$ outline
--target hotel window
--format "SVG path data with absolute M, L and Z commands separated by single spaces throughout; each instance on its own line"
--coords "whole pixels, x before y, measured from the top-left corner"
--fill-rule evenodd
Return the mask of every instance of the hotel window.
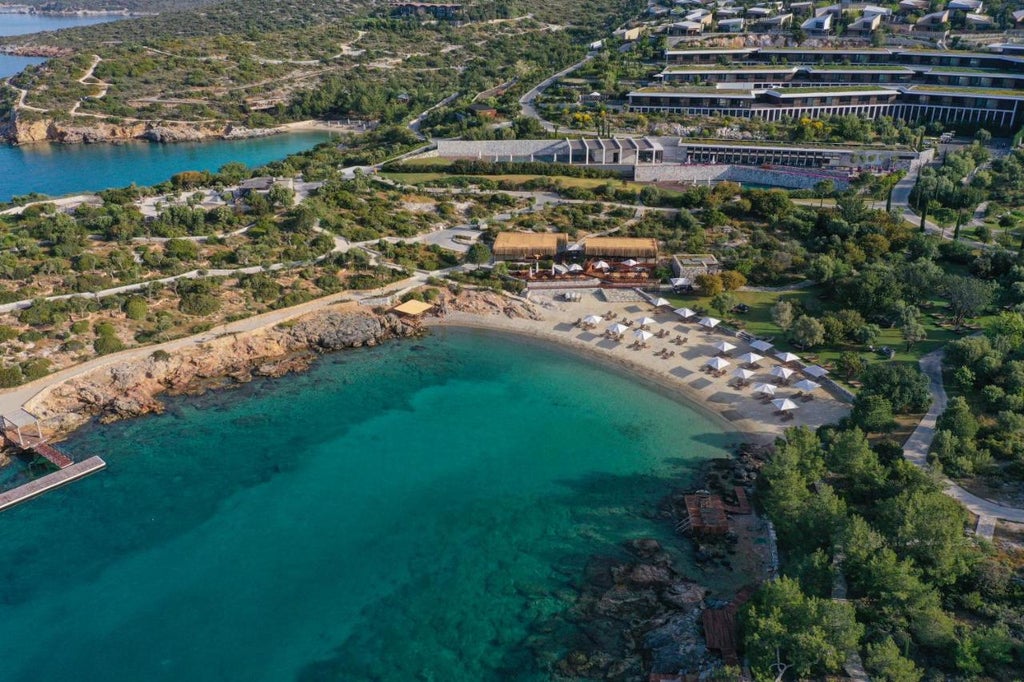
M 999 100 L 992 99 L 988 99 L 986 103 L 986 108 L 993 109 L 1001 108 Z

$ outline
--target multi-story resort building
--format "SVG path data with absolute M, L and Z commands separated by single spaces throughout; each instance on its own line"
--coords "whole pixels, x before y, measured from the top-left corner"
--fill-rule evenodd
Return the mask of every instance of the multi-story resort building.
M 945 123 L 983 126 L 995 130 L 1016 130 L 1024 123 L 1024 59 L 1012 50 L 989 53 L 883 48 L 819 49 L 757 47 L 734 49 L 674 49 L 666 51 L 667 66 L 657 77 L 659 83 L 628 93 L 628 109 L 638 112 L 668 112 L 698 115 L 724 115 L 778 120 L 790 117 L 854 114 L 869 117 L 889 116 L 910 121 L 941 121 Z

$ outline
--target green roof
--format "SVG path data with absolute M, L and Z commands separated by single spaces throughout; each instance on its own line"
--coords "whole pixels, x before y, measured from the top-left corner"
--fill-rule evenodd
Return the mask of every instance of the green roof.
M 793 88 L 776 88 L 766 91 L 770 94 L 775 93 L 781 95 L 824 95 L 848 93 L 856 93 L 860 92 L 874 94 L 876 93 L 881 94 L 886 93 L 897 94 L 897 90 L 891 88 L 877 87 L 871 87 L 869 83 L 863 86 L 852 86 Z

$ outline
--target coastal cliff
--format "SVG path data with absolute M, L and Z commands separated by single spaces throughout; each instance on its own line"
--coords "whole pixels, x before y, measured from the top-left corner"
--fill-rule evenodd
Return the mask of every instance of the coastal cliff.
M 274 377 L 307 369 L 317 353 L 378 344 L 386 340 L 418 335 L 419 327 L 390 314 L 381 315 L 354 306 L 310 314 L 283 325 L 249 332 L 226 335 L 169 353 L 158 351 L 143 357 L 113 363 L 55 385 L 32 399 L 26 407 L 57 433 L 67 433 L 97 416 L 106 422 L 164 411 L 159 396 L 198 393 L 215 387 L 247 382 L 258 376 Z
M 45 142 L 64 144 L 97 143 L 114 143 L 138 140 L 162 143 L 197 141 L 212 139 L 239 139 L 268 136 L 281 132 L 276 129 L 253 129 L 220 123 L 153 122 L 137 121 L 112 123 L 99 119 L 83 119 L 90 122 L 85 124 L 81 118 L 76 121 L 56 120 L 51 118 L 25 119 L 13 111 L 8 121 L 0 125 L 0 138 L 17 145 Z

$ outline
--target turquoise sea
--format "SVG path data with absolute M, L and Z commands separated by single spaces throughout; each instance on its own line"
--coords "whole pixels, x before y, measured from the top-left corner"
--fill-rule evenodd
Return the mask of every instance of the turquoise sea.
M 229 141 L 223 140 L 190 143 L 158 144 L 139 142 L 123 144 L 63 145 L 42 143 L 16 147 L 0 144 L 0 202 L 35 191 L 55 197 L 81 191 L 93 191 L 126 186 L 130 184 L 149 185 L 164 181 L 179 172 L 187 170 L 214 171 L 229 162 L 236 161 L 255 167 L 310 148 L 330 138 L 329 133 L 312 131 L 281 134 L 268 137 Z
M 7 512 L 0 519 L 0 657 L 5 682 L 64 680 L 109 682 L 239 680 L 476 682 L 549 679 L 545 669 L 574 636 L 567 614 L 588 557 L 623 555 L 622 541 L 651 536 L 672 544 L 682 567 L 691 565 L 669 523 L 653 519 L 658 501 L 736 439 L 704 416 L 633 380 L 553 349 L 476 331 L 448 330 L 423 339 L 325 356 L 306 374 L 171 401 L 167 414 L 79 431 L 65 446 L 78 457 L 99 454 L 108 460 L 108 470 Z

